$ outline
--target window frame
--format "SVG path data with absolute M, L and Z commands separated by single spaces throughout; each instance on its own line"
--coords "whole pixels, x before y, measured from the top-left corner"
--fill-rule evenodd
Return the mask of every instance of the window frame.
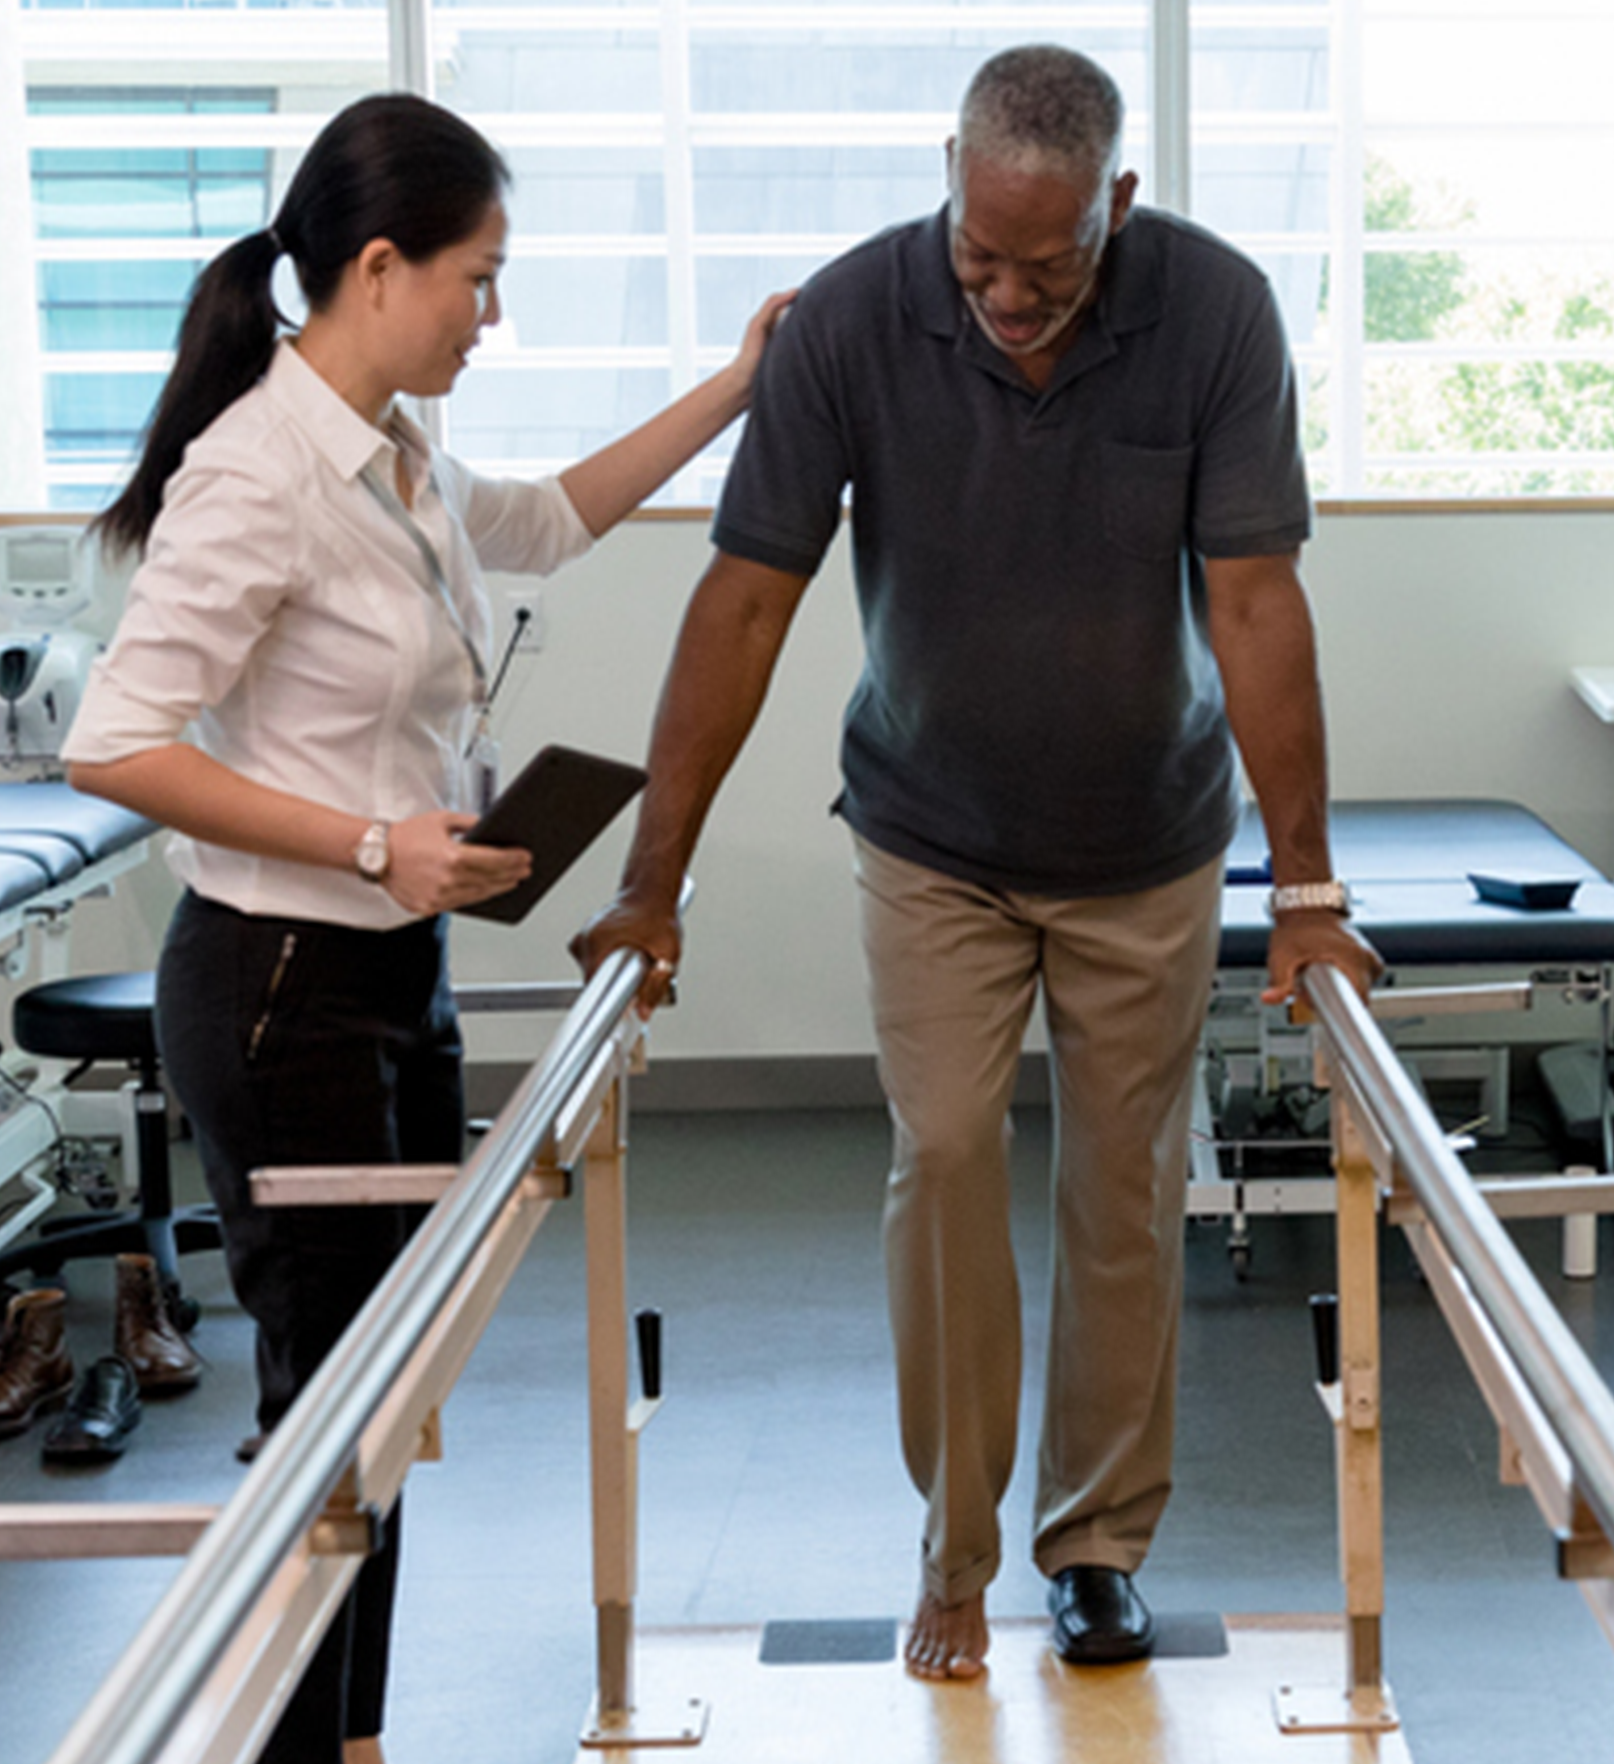
M 1365 100 L 1365 30 L 1374 10 L 1390 4 L 1433 19 L 1452 17 L 1452 0 L 1154 0 L 1112 0 L 1081 12 L 1084 23 L 1134 30 L 1142 19 L 1150 95 L 1129 120 L 1129 140 L 1153 204 L 1185 214 L 1191 210 L 1196 147 L 1269 141 L 1326 150 L 1331 197 L 1324 230 L 1232 235 L 1235 243 L 1268 258 L 1317 254 L 1328 268 L 1330 339 L 1295 341 L 1294 356 L 1304 372 L 1326 371 L 1326 446 L 1312 455 L 1325 508 L 1607 508 L 1614 495 L 1523 494 L 1408 497 L 1364 488 L 1369 469 L 1461 467 L 1480 453 L 1370 454 L 1367 432 L 1370 375 L 1389 363 L 1564 361 L 1614 364 L 1614 338 L 1547 345 L 1374 341 L 1367 336 L 1364 291 L 1374 257 L 1496 247 L 1509 241 L 1437 230 L 1369 231 L 1361 199 L 1372 142 Z M 778 113 L 697 115 L 691 95 L 692 45 L 702 31 L 738 27 L 758 31 L 888 29 L 895 13 L 916 29 L 969 24 L 1030 39 L 1067 9 L 1043 0 L 1004 5 L 979 0 L 891 7 L 786 0 L 756 8 L 730 0 L 623 0 L 622 5 L 456 6 L 425 0 L 362 2 L 308 14 L 321 51 L 345 66 L 384 61 L 391 85 L 435 98 L 438 30 L 517 20 L 565 29 L 632 29 L 655 34 L 662 86 L 660 112 L 597 116 L 474 116 L 508 150 L 572 141 L 580 126 L 604 142 L 653 148 L 660 156 L 666 226 L 658 234 L 515 236 L 511 260 L 658 257 L 665 261 L 667 334 L 663 346 L 523 347 L 513 366 L 665 370 L 670 395 L 686 390 L 727 355 L 699 341 L 697 283 L 701 265 L 724 256 L 798 258 L 808 267 L 861 236 L 700 234 L 696 224 L 696 153 L 702 145 L 750 146 L 824 141 L 828 119 Z M 1294 112 L 1219 112 L 1192 107 L 1192 62 L 1206 32 L 1255 26 L 1325 32 L 1330 84 L 1325 108 Z M 28 116 L 28 147 L 169 145 L 295 149 L 318 128 L 322 113 L 293 111 L 264 116 Z M 38 261 L 195 260 L 217 245 L 201 238 L 36 239 Z M 258 11 L 240 0 L 200 15 L 182 0 L 188 17 L 239 63 L 272 42 L 283 13 Z M 939 148 L 952 116 L 917 112 L 832 119 L 836 138 Z M 161 350 L 43 351 L 43 373 L 161 372 L 168 357 Z M 686 469 L 652 513 L 702 512 L 701 486 L 720 469 L 710 460 Z M 1485 454 L 1487 463 L 1614 466 L 1614 451 Z M 1486 19 L 1518 17 L 1522 0 L 1477 0 Z M 1554 0 L 1554 12 L 1596 20 L 1598 0 Z M 58 462 L 47 466 L 50 485 L 101 482 Z M 555 469 L 561 460 L 489 460 L 487 470 Z M 452 405 L 427 413 L 432 432 L 452 443 Z M 23 3 L 20 19 L 73 18 Z

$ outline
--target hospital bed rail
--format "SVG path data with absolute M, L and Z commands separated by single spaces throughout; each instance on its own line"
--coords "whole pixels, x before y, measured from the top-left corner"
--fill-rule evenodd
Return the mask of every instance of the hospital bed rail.
M 1403 1228 L 1502 1433 L 1504 1479 L 1526 1483 L 1557 1538 L 1559 1573 L 1576 1581 L 1611 1643 L 1614 1634 L 1614 1396 L 1498 1218 L 1493 1200 L 1462 1165 L 1366 1004 L 1337 969 L 1324 965 L 1303 972 L 1300 992 L 1320 1031 L 1319 1066 L 1332 1097 L 1340 1293 L 1334 1370 L 1320 1375 L 1321 1394 L 1335 1422 L 1339 1465 L 1339 1512 L 1348 1626 L 1347 1696 L 1368 1725 L 1383 1715 L 1380 1640 L 1383 1576 L 1379 1393 L 1377 1223 L 1381 1213 Z
M 189 1553 L 174 1581 L 54 1753 L 50 1764 L 152 1764 L 252 1758 L 341 1599 L 413 1460 L 432 1454 L 436 1413 L 550 1200 L 569 1190 L 569 1159 L 582 1164 L 603 1126 L 614 1140 L 611 1098 L 644 1031 L 633 1003 L 647 966 L 643 954 L 623 949 L 607 959 L 580 994 L 551 1041 L 464 1166 L 405 1167 L 398 1173 L 415 1194 L 441 1193 L 434 1210 L 263 1449 L 234 1495 L 221 1509 L 89 1508 L 76 1521 L 60 1507 L 36 1515 L 42 1534 L 31 1544 L 28 1507 L 0 1509 L 0 1554 L 23 1556 Z M 537 1199 L 537 1212 L 513 1243 L 491 1250 L 512 1211 Z M 471 1317 L 447 1340 L 444 1321 L 457 1306 Z

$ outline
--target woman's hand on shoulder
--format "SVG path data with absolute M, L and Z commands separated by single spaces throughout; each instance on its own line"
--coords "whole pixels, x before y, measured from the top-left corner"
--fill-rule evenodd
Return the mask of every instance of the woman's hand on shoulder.
M 748 322 L 733 364 L 748 395 L 767 345 L 781 320 L 797 297 L 798 289 L 789 289 L 769 296 Z
M 389 830 L 390 864 L 382 885 L 406 909 L 421 916 L 455 910 L 503 894 L 523 880 L 531 870 L 531 855 L 520 848 L 500 848 L 467 843 L 462 836 L 476 824 L 474 815 L 449 811 L 435 811 L 399 821 Z

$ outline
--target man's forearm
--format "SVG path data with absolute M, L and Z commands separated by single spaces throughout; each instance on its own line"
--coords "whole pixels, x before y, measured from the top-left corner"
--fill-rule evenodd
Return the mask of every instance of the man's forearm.
M 1224 576 L 1221 593 L 1212 592 L 1211 638 L 1222 675 L 1230 724 L 1262 815 L 1277 884 L 1324 880 L 1332 876 L 1328 828 L 1328 779 L 1325 731 L 1312 622 L 1304 594 L 1289 559 L 1244 560 L 1240 575 Z
M 1328 826 L 1328 782 L 1323 713 L 1310 611 L 1292 558 L 1256 558 L 1207 563 L 1211 639 L 1223 678 L 1229 718 L 1261 811 L 1277 886 L 1333 879 Z M 1364 997 L 1383 967 L 1375 952 L 1336 911 L 1306 907 L 1276 913 L 1269 948 L 1269 979 L 1261 1000 L 1274 1005 L 1291 998 L 1305 967 L 1321 961 L 1339 968 Z
M 623 877 L 624 891 L 673 907 L 711 804 L 760 713 L 775 664 L 806 581 L 719 555 L 698 587 L 687 612 L 657 710 L 648 763 L 650 777 Z

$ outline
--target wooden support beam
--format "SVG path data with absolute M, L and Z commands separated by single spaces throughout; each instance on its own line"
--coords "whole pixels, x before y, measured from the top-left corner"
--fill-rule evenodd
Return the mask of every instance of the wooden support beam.
M 0 1559 L 15 1560 L 126 1558 L 185 1555 L 215 1518 L 218 1507 L 196 1503 L 183 1504 L 74 1502 L 17 1504 L 0 1509 Z
M 370 1165 L 263 1167 L 252 1171 L 251 1180 L 254 1203 L 264 1206 L 368 1205 L 387 1204 L 434 1204 L 460 1175 L 462 1166 L 450 1164 L 421 1164 L 417 1165 Z M 564 1172 L 551 1169 L 541 1179 L 544 1198 L 563 1199 L 571 1192 Z

